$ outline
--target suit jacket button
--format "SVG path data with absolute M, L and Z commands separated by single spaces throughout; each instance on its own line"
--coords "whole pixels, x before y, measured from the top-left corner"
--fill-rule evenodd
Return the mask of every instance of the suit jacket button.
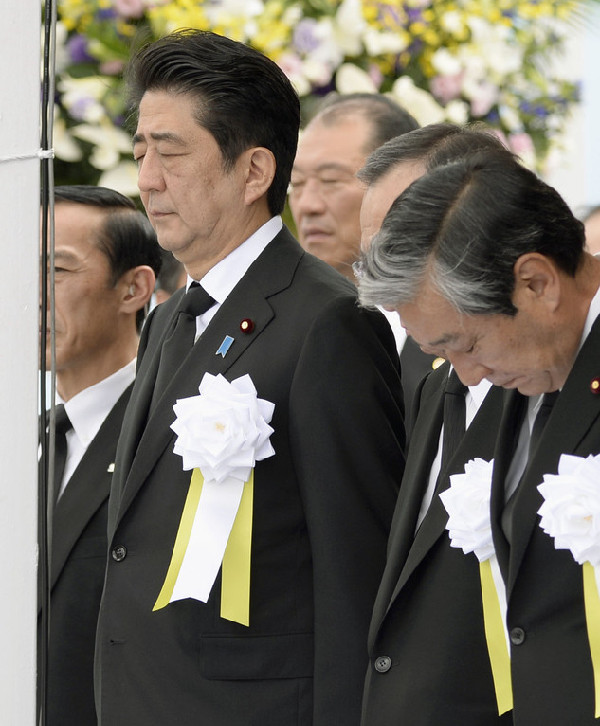
M 119 562 L 123 561 L 127 555 L 127 551 L 126 547 L 122 546 L 118 546 L 113 548 L 111 554 L 114 561 Z
M 510 630 L 510 640 L 513 645 L 521 645 L 525 640 L 526 635 L 524 629 L 520 627 L 515 627 Z
M 385 673 L 390 670 L 392 665 L 392 661 L 390 657 L 386 656 L 380 656 L 375 660 L 374 665 L 376 671 L 380 673 Z

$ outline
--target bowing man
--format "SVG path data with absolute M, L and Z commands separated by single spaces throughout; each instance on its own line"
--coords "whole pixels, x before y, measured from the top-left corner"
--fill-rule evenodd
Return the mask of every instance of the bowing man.
M 453 543 L 474 557 L 474 535 L 488 550 L 477 555 L 492 576 L 472 598 L 485 594 L 496 599 L 497 616 L 489 621 L 495 629 L 504 628 L 493 649 L 505 698 L 513 702 L 513 722 L 519 726 L 537 723 L 552 726 L 595 724 L 600 712 L 596 684 L 600 675 L 595 629 L 599 610 L 593 565 L 598 542 L 589 524 L 593 519 L 599 479 L 594 473 L 600 451 L 600 323 L 600 261 L 584 251 L 584 228 L 558 193 L 505 153 L 486 151 L 432 170 L 416 182 L 394 203 L 365 258 L 361 290 L 362 302 L 391 304 L 420 345 L 449 359 L 464 384 L 473 385 L 484 378 L 508 390 L 493 459 L 468 472 L 453 487 L 451 518 L 455 516 Z M 489 519 L 474 514 L 473 499 L 484 502 L 490 496 Z M 461 653 L 464 659 L 474 658 L 467 648 Z
M 502 388 L 492 388 L 486 379 L 476 385 L 465 387 L 447 362 L 430 373 L 418 389 L 413 413 L 415 419 L 408 450 L 407 463 L 392 525 L 386 567 L 376 601 L 369 637 L 369 660 L 363 706 L 363 725 L 378 724 L 385 720 L 410 722 L 412 726 L 481 726 L 511 722 L 510 713 L 500 717 L 486 644 L 481 600 L 476 597 L 481 588 L 478 561 L 451 547 L 446 527 L 448 517 L 439 495 L 449 487 L 449 475 L 463 471 L 464 465 L 471 457 L 492 457 L 502 402 Z M 446 123 L 427 126 L 391 140 L 371 154 L 358 176 L 367 185 L 361 209 L 362 247 L 366 251 L 395 198 L 413 182 L 430 170 L 481 149 L 503 149 L 497 137 L 488 132 L 464 128 Z

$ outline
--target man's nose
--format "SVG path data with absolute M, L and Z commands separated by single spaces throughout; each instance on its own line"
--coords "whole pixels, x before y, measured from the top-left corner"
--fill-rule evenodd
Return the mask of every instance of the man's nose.
M 479 384 L 483 379 L 488 377 L 492 372 L 492 370 L 471 358 L 468 354 L 460 353 L 448 353 L 447 358 L 455 369 L 458 376 L 463 384 L 467 386 L 474 386 Z
M 163 190 L 165 186 L 164 177 L 158 161 L 155 155 L 148 151 L 138 163 L 138 186 L 141 192 L 146 192 L 159 191 Z

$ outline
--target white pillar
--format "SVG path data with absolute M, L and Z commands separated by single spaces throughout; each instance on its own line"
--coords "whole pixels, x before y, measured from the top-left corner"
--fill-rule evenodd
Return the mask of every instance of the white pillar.
M 36 613 L 37 469 L 37 388 L 39 237 L 39 160 L 34 156 L 39 148 L 40 70 L 40 0 L 1 0 L 0 47 L 3 51 L 0 66 L 0 237 L 1 252 L 0 279 L 0 330 L 2 334 L 0 356 L 0 590 L 1 645 L 0 650 L 0 723 L 7 726 L 33 726 L 35 722 Z M 32 155 L 30 159 L 6 161 L 20 155 Z

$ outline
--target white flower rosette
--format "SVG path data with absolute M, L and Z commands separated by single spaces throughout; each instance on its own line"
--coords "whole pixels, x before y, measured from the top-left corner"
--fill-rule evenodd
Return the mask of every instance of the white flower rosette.
M 494 554 L 490 518 L 490 503 L 491 481 L 493 469 L 493 460 L 488 461 L 478 458 L 465 463 L 465 473 L 452 475 L 450 479 L 450 487 L 440 495 L 449 517 L 446 525 L 451 541 L 451 546 L 463 549 L 464 554 L 475 553 L 480 563 L 490 559 Z
M 173 451 L 182 457 L 184 470 L 199 470 L 203 478 L 200 495 L 187 545 L 177 576 L 170 601 L 191 597 L 206 602 L 221 565 L 246 484 L 249 480 L 256 462 L 275 455 L 269 439 L 273 431 L 270 425 L 275 405 L 259 397 L 249 374 L 230 382 L 224 376 L 205 373 L 199 388 L 199 395 L 178 400 L 174 406 L 176 418 L 171 427 L 177 436 Z
M 249 374 L 230 382 L 220 374 L 215 376 L 206 372 L 199 387 L 199 395 L 179 400 L 173 406 L 176 418 L 171 427 L 177 436 L 173 451 L 182 457 L 184 470 L 200 469 L 206 481 L 222 482 L 230 478 L 246 481 L 256 462 L 275 454 L 269 439 L 274 430 L 269 426 L 274 410 L 274 404 L 259 398 Z
M 586 458 L 562 453 L 559 461 L 557 474 L 545 474 L 543 482 L 537 487 L 545 500 L 538 511 L 541 529 L 554 539 L 556 549 L 565 549 L 570 551 L 575 561 L 582 566 L 583 591 L 587 630 L 594 676 L 595 718 L 600 718 L 600 506 L 600 455 L 591 455 Z
M 544 532 L 554 538 L 556 548 L 570 550 L 576 562 L 582 565 L 588 561 L 594 568 L 600 567 L 600 455 L 585 458 L 564 454 L 560 457 L 557 474 L 546 474 L 538 489 L 544 498 L 544 502 L 538 512 L 541 518 L 540 525 Z
M 499 715 L 512 709 L 512 691 L 509 653 L 510 649 L 506 624 L 506 595 L 493 544 L 490 515 L 490 497 L 494 462 L 476 458 L 466 463 L 464 473 L 451 475 L 450 486 L 440 497 L 448 514 L 447 528 L 451 546 L 462 549 L 465 555 L 474 553 L 479 562 L 482 591 L 482 603 L 485 633 L 495 689 Z

